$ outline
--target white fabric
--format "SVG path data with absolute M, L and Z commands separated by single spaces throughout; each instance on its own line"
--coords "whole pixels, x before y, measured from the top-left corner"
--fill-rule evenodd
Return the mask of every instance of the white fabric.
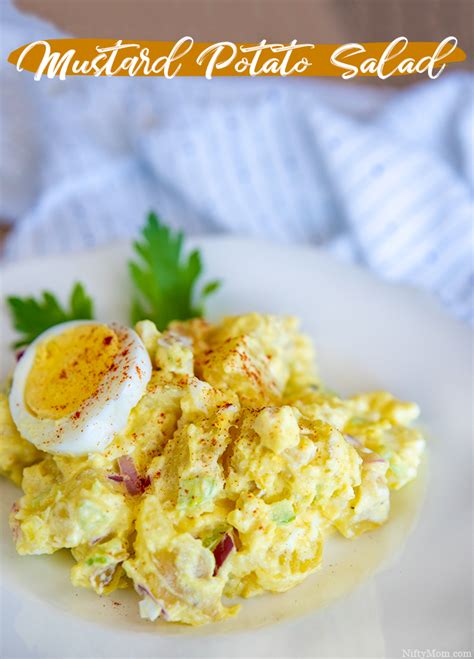
M 324 245 L 338 256 L 361 262 L 385 279 L 406 282 L 435 292 L 454 315 L 473 322 L 473 227 L 472 192 L 474 177 L 473 76 L 445 71 L 437 81 L 427 81 L 397 93 L 381 87 L 289 79 L 106 79 L 80 78 L 34 81 L 29 73 L 19 73 L 5 61 L 9 51 L 26 42 L 58 35 L 51 26 L 18 12 L 6 2 L 2 6 L 2 62 L 0 66 L 2 101 L 0 108 L 0 217 L 16 222 L 6 245 L 5 259 L 16 259 L 86 248 L 133 235 L 143 223 L 148 210 L 155 209 L 165 222 L 191 233 L 220 232 Z

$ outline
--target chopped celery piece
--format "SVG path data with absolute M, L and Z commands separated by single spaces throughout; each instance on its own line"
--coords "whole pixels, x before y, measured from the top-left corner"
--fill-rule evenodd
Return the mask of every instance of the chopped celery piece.
M 282 525 L 287 524 L 293 521 L 296 516 L 292 505 L 290 501 L 286 500 L 282 500 L 272 505 L 272 513 L 271 511 L 272 520 L 278 525 Z
M 218 489 L 216 481 L 212 478 L 208 477 L 194 477 L 181 480 L 179 488 L 177 507 L 181 510 L 188 509 L 199 506 L 213 499 Z
M 108 563 L 108 559 L 106 557 L 102 556 L 95 556 L 97 557 L 92 557 L 88 559 L 87 559 L 86 563 L 89 567 L 90 566 L 94 564 L 104 564 Z

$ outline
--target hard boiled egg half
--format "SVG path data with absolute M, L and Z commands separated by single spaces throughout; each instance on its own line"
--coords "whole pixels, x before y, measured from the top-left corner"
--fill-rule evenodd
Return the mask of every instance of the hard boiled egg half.
M 71 321 L 53 327 L 43 333 L 28 347 L 16 366 L 9 400 L 12 417 L 21 435 L 41 450 L 54 454 L 81 455 L 104 450 L 110 443 L 116 433 L 124 429 L 131 411 L 144 394 L 152 369 L 150 358 L 141 340 L 133 330 L 115 323 L 105 324 L 89 321 Z

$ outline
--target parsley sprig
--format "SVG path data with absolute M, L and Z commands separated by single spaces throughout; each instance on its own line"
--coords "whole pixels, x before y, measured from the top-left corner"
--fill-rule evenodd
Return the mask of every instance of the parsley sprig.
M 94 318 L 93 300 L 88 296 L 82 284 L 77 282 L 73 287 L 69 297 L 69 308 L 62 307 L 54 294 L 45 290 L 38 299 L 31 297 L 22 298 L 15 296 L 6 297 L 14 327 L 22 335 L 13 345 L 14 349 L 28 345 L 43 332 L 53 326 L 67 321 L 82 319 L 86 320 Z
M 129 269 L 132 281 L 136 290 L 132 305 L 132 322 L 147 319 L 153 320 L 159 329 L 163 330 L 173 320 L 185 320 L 203 315 L 205 299 L 219 288 L 221 281 L 215 280 L 209 282 L 196 294 L 196 285 L 202 273 L 202 260 L 199 250 L 191 251 L 187 256 L 183 254 L 183 244 L 184 236 L 182 232 L 174 232 L 162 223 L 154 213 L 150 213 L 146 224 L 142 231 L 141 239 L 133 244 L 139 260 L 129 262 Z
M 129 262 L 129 271 L 134 289 L 134 296 L 132 304 L 132 323 L 148 318 L 153 321 L 161 331 L 173 320 L 185 320 L 203 315 L 205 299 L 219 288 L 221 282 L 214 280 L 209 282 L 196 294 L 197 283 L 202 273 L 202 260 L 199 250 L 191 251 L 187 256 L 183 254 L 184 236 L 182 232 L 174 232 L 160 221 L 154 213 L 150 213 L 146 224 L 141 233 L 141 239 L 133 243 L 138 260 Z M 44 291 L 39 298 L 10 296 L 7 301 L 13 324 L 20 335 L 13 347 L 18 348 L 28 345 L 43 332 L 53 326 L 71 320 L 90 319 L 94 317 L 93 302 L 81 283 L 75 283 L 69 297 L 68 307 L 63 307 L 52 292 Z

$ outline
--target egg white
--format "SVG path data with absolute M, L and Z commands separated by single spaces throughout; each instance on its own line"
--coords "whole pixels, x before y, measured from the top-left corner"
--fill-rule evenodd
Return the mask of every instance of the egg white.
M 26 382 L 33 364 L 38 344 L 56 335 L 80 325 L 95 324 L 90 321 L 71 321 L 57 325 L 44 332 L 28 347 L 16 366 L 9 398 L 10 412 L 20 434 L 39 449 L 49 453 L 76 456 L 103 451 L 111 442 L 116 434 L 125 428 L 130 412 L 144 394 L 152 372 L 152 366 L 147 350 L 138 335 L 131 329 L 116 323 L 110 323 L 109 327 L 116 333 L 119 339 L 120 349 L 113 363 L 118 367 L 115 371 L 111 370 L 107 373 L 93 398 L 86 400 L 77 410 L 61 419 L 38 418 L 27 408 L 24 398 Z M 128 349 L 126 359 L 121 353 Z

